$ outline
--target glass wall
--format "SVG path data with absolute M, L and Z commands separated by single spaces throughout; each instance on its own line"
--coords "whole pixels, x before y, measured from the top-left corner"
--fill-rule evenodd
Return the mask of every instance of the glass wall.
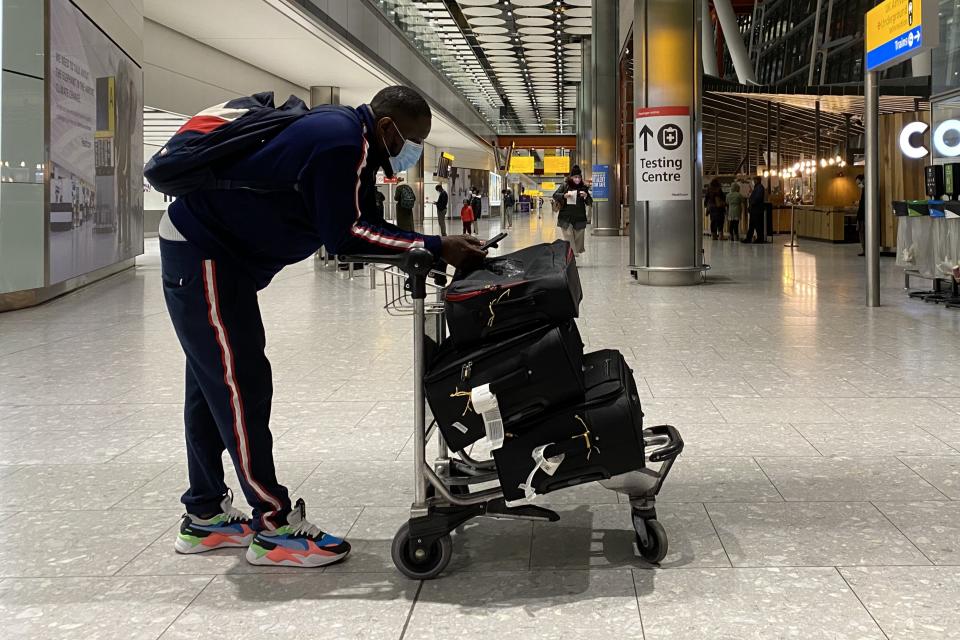
M 0 293 L 43 287 L 45 278 L 45 243 L 43 171 L 44 153 L 44 3 L 37 0 L 1 0 L 0 5 L 0 57 L 2 61 L 2 75 L 0 79 Z
M 817 0 L 775 0 L 766 4 L 754 49 L 757 57 L 758 80 L 764 84 L 794 83 L 807 84 L 816 16 Z M 826 69 L 823 74 L 824 84 L 840 84 L 863 83 L 863 57 L 865 13 L 876 4 L 876 0 L 833 0 L 833 10 L 829 26 L 826 21 L 830 1 L 824 0 L 821 4 L 820 35 L 825 44 L 836 43 L 828 47 Z M 882 74 L 884 78 L 910 77 L 911 69 L 909 62 L 889 69 Z M 820 82 L 822 59 L 818 59 L 814 67 L 815 84 Z M 959 3 L 955 0 L 941 0 L 941 6 L 949 4 L 953 10 Z
M 932 91 L 934 95 L 960 90 L 960 0 L 941 0 L 939 9 L 941 45 L 933 53 L 933 76 Z

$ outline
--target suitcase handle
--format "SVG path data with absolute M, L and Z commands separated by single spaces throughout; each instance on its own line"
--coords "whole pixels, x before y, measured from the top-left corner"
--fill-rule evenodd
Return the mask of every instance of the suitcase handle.
M 584 433 L 572 437 L 563 441 L 549 445 L 543 452 L 544 457 L 551 458 L 563 454 L 568 454 L 572 455 L 586 452 L 589 455 L 595 449 L 600 450 L 595 445 L 591 437 L 591 433 L 584 423 L 585 429 Z M 578 416 L 577 420 L 583 421 Z
M 516 306 L 524 305 L 533 306 L 536 304 L 536 298 L 540 296 L 540 291 L 516 298 L 500 301 L 493 303 L 493 306 L 499 307 Z
M 524 367 L 509 374 L 490 384 L 490 391 L 495 395 L 511 388 L 527 382 L 530 376 L 530 372 Z

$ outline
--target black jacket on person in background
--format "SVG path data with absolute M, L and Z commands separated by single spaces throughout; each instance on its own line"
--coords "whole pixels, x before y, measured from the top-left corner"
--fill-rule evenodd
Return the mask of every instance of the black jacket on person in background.
M 749 197 L 749 208 L 751 213 L 756 212 L 763 212 L 765 205 L 766 196 L 764 187 L 762 183 L 755 185 Z
M 561 204 L 561 208 L 558 215 L 558 225 L 582 225 L 588 222 L 586 207 L 592 205 L 592 196 L 590 193 L 590 188 L 586 184 L 574 185 L 567 181 L 556 190 L 553 196 L 554 200 Z M 584 192 L 585 196 L 578 195 L 575 205 L 566 203 L 566 193 L 573 190 Z
M 482 210 L 482 201 L 479 195 L 474 194 L 471 199 L 471 208 L 473 209 L 475 220 L 479 220 L 481 216 Z

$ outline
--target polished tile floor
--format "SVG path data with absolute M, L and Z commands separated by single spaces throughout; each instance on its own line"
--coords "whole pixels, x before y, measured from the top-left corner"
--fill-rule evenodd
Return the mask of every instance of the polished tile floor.
M 805 242 L 799 251 L 706 241 L 707 260 L 715 267 L 703 287 L 661 289 L 636 286 L 626 273 L 626 239 L 592 239 L 582 268 L 585 296 L 580 328 L 590 348 L 619 347 L 635 367 L 649 424 L 671 421 L 682 430 L 688 445 L 662 495 L 661 519 L 669 534 L 671 553 L 658 569 L 635 557 L 628 505 L 596 485 L 550 496 L 563 518 L 559 524 L 478 520 L 455 536 L 456 555 L 446 577 L 423 585 L 405 580 L 391 566 L 388 545 L 411 500 L 411 325 L 382 312 L 382 291 L 371 292 L 366 279 L 347 280 L 310 262 L 287 269 L 261 297 L 277 381 L 273 428 L 281 476 L 322 525 L 353 540 L 355 552 L 348 562 L 324 571 L 252 568 L 235 551 L 181 558 L 171 549 L 185 475 L 179 406 L 183 360 L 163 306 L 155 242 L 133 270 L 36 309 L 0 315 L 0 607 L 4 639 L 317 638 L 593 638 L 597 639 L 960 638 L 960 338 L 960 314 L 904 298 L 901 276 L 890 261 L 883 262 L 884 308 L 869 310 L 863 304 L 862 264 L 855 247 Z M 519 220 L 509 247 L 554 238 L 554 228 L 529 218 Z

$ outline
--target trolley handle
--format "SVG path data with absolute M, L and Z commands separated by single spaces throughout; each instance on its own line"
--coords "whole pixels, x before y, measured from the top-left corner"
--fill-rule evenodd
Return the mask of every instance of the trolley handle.
M 412 300 L 425 300 L 427 296 L 427 277 L 430 273 L 434 264 L 434 257 L 429 251 L 423 248 L 414 248 L 402 253 L 389 255 L 362 255 L 342 256 L 341 260 L 348 262 L 359 262 L 384 264 L 398 268 L 410 277 L 409 288 Z
M 670 425 L 659 425 L 643 430 L 647 433 L 653 436 L 665 436 L 668 441 L 665 446 L 653 452 L 649 457 L 651 462 L 661 462 L 675 458 L 681 453 L 684 447 L 684 443 L 677 429 Z
M 340 260 L 346 262 L 358 262 L 382 264 L 396 267 L 411 276 L 425 278 L 430 272 L 434 263 L 434 257 L 429 251 L 423 248 L 416 248 L 397 254 L 373 255 L 350 255 L 340 256 Z

